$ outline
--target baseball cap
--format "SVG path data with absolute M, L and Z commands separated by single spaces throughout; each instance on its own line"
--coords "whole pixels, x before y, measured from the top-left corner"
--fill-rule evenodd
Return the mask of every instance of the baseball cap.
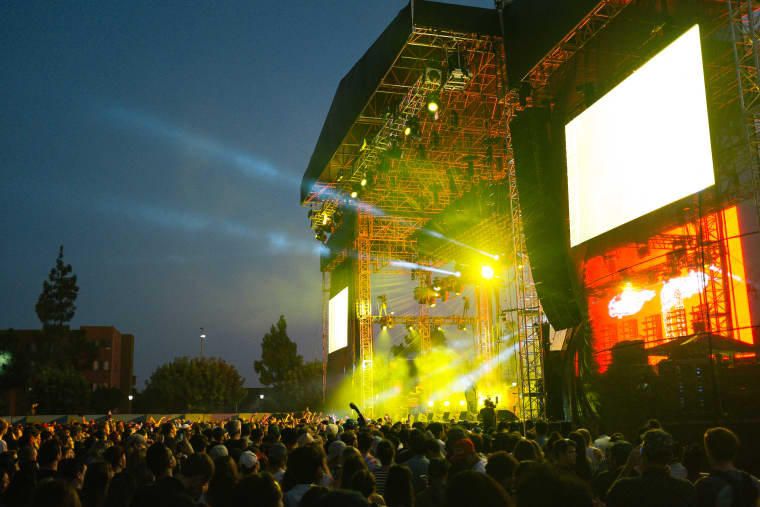
M 245 451 L 241 453 L 238 464 L 242 467 L 246 469 L 252 469 L 256 466 L 258 462 L 258 458 L 253 452 L 249 451 Z
M 341 456 L 341 455 L 347 446 L 342 440 L 337 440 L 329 444 L 328 449 L 328 461 L 331 461 Z
M 284 461 L 287 454 L 287 450 L 284 444 L 280 443 L 275 443 L 270 445 L 267 454 L 270 460 L 279 462 Z
M 218 444 L 211 448 L 209 452 L 209 456 L 213 459 L 223 456 L 228 456 L 228 449 L 223 444 Z

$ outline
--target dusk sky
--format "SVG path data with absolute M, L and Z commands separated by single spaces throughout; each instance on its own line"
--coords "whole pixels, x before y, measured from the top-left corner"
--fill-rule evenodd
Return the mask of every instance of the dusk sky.
M 305 359 L 321 356 L 320 276 L 316 241 L 311 236 L 305 209 L 299 206 L 299 184 L 339 82 L 405 4 L 403 0 L 159 2 L 33 2 L 18 0 L 4 3 L 0 20 L 0 43 L 3 67 L 0 77 L 0 162 L 2 169 L 0 212 L 0 328 L 32 329 L 41 327 L 33 308 L 61 244 L 78 277 L 80 293 L 73 325 L 109 325 L 135 336 L 135 368 L 138 390 L 158 364 L 199 353 L 199 327 L 207 329 L 206 355 L 218 356 L 236 365 L 248 386 L 259 385 L 251 364 L 259 357 L 261 338 L 282 313 Z M 460 0 L 454 3 L 493 8 L 493 0 Z

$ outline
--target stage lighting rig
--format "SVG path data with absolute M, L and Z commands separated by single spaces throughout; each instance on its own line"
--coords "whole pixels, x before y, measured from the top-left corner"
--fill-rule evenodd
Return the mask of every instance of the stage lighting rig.
M 410 137 L 416 141 L 421 141 L 421 129 L 419 120 L 413 117 L 408 120 L 404 132 L 405 137 Z
M 437 120 L 437 115 L 440 109 L 440 98 L 438 93 L 435 92 L 428 95 L 426 99 L 426 110 L 430 115 L 434 115 Z
M 359 183 L 357 183 L 353 185 L 352 190 L 350 194 L 351 199 L 357 199 L 361 193 L 363 186 Z
M 472 78 L 472 75 L 467 68 L 465 60 L 459 48 L 457 48 L 452 54 L 448 56 L 447 65 L 446 80 L 443 85 L 443 89 L 449 91 L 459 90 L 460 91 L 464 89 Z

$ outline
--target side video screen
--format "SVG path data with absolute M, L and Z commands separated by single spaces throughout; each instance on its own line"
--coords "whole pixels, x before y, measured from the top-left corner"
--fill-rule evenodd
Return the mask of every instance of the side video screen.
M 699 27 L 695 25 L 586 110 L 565 126 L 567 159 L 570 232 L 571 246 L 575 246 L 673 202 L 713 185 L 715 181 L 708 118 Z
M 348 343 L 347 339 L 348 335 L 348 316 L 349 292 L 348 287 L 346 287 L 329 300 L 329 323 L 328 352 L 331 353 L 339 349 L 346 347 Z

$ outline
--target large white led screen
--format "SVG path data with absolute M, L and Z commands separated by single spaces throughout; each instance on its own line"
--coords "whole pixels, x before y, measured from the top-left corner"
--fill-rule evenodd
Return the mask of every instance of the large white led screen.
M 329 324 L 328 347 L 329 353 L 347 346 L 348 324 L 348 286 L 330 299 L 329 304 Z
M 565 126 L 566 139 L 570 231 L 571 247 L 576 245 L 696 192 L 715 183 L 710 140 L 699 29 L 696 25 L 688 31 L 581 114 Z

